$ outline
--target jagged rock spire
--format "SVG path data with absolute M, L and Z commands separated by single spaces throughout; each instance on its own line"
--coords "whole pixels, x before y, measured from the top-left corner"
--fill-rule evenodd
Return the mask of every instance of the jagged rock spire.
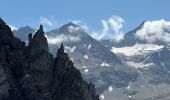
M 43 27 L 41 24 L 40 27 L 35 34 L 31 40 L 32 41 L 28 41 L 31 42 L 31 48 L 33 53 L 40 52 L 40 51 L 44 51 L 48 52 L 49 50 L 48 46 L 47 39 L 44 35 Z
M 60 47 L 61 51 L 64 52 L 64 46 L 63 41 Z
M 60 59 L 65 60 L 69 60 L 68 55 L 68 54 L 64 52 L 64 46 L 62 42 L 61 45 L 57 52 L 57 57 Z
M 43 26 L 41 24 L 39 30 L 43 31 Z

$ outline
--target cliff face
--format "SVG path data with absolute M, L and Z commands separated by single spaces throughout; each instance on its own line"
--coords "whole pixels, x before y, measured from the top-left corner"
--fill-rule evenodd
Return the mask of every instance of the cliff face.
M 47 41 L 44 35 L 44 33 L 42 25 L 33 37 L 32 34 L 29 34 L 29 42 L 28 46 L 25 46 L 25 43 L 18 39 L 14 37 L 12 32 L 9 27 L 1 18 L 0 20 L 0 100 L 99 100 L 95 92 L 95 86 L 91 83 L 89 84 L 83 80 L 79 71 L 74 66 L 72 62 L 64 51 L 63 43 L 59 49 L 58 49 L 56 57 L 53 57 L 49 52 Z

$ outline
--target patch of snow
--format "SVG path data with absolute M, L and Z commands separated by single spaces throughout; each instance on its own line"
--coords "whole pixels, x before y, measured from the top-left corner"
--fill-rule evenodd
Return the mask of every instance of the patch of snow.
M 131 87 L 129 84 L 126 88 L 126 89 L 130 89 Z
M 124 47 L 119 48 L 113 47 L 112 47 L 111 51 L 115 53 L 122 54 L 126 56 L 127 56 L 142 55 L 148 53 L 159 50 L 160 49 L 164 47 L 165 46 L 162 46 L 154 44 L 135 44 L 134 46 Z
M 88 51 L 91 47 L 91 44 L 88 45 Z
M 100 99 L 103 100 L 105 100 L 105 98 L 103 94 L 101 96 L 100 94 Z
M 111 86 L 109 86 L 108 91 L 111 92 L 113 91 L 113 87 Z
M 131 82 L 129 82 L 129 84 L 126 88 L 126 89 L 130 89 L 131 88 L 130 84 L 131 86 Z
M 85 72 L 86 72 L 90 71 L 86 68 L 84 71 Z
M 82 66 L 82 67 L 86 69 L 86 66 Z
M 132 96 L 130 95 L 127 96 L 130 98 L 132 98 Z
M 100 65 L 103 67 L 110 67 L 110 65 L 105 61 Z
M 83 56 L 85 57 L 83 58 L 88 59 L 88 56 L 86 55 Z
M 143 62 L 139 63 L 131 62 L 127 62 L 127 65 L 131 66 L 135 68 L 140 68 L 149 67 L 153 65 L 154 65 L 154 63 L 150 63 L 144 64 Z
M 53 36 L 46 36 L 47 39 L 49 44 L 53 45 L 56 44 L 61 44 L 63 42 L 76 42 L 80 40 L 80 37 L 79 36 L 65 35 L 61 34 L 63 35 Z

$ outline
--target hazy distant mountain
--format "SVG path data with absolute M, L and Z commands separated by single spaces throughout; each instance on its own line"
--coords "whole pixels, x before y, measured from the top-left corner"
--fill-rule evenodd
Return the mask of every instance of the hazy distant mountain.
M 31 26 L 24 26 L 26 27 L 22 27 L 17 30 L 14 30 L 13 32 L 15 36 L 19 38 L 23 41 L 27 41 L 28 39 L 28 34 L 30 33 L 34 33 L 35 31 L 35 29 L 30 27 Z

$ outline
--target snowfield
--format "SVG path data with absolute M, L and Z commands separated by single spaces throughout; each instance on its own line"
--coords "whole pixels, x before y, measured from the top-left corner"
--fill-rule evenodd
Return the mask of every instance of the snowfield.
M 152 51 L 156 51 L 164 47 L 165 46 L 161 46 L 153 44 L 135 44 L 134 46 L 128 47 L 124 47 L 120 48 L 112 47 L 111 51 L 114 53 L 119 54 L 121 54 L 127 56 L 141 55 L 152 52 Z

